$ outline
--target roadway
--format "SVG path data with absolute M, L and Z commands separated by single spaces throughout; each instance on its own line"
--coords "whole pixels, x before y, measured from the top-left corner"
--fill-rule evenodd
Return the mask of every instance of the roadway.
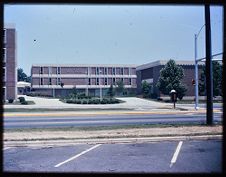
M 71 127 L 75 127 L 106 126 L 129 125 L 134 125 L 134 124 L 138 125 L 147 124 L 182 124 L 189 123 L 204 124 L 206 120 L 206 114 L 198 112 L 197 113 L 193 112 L 187 112 L 179 111 L 181 112 L 162 113 L 158 113 L 138 112 L 134 113 L 134 112 L 120 114 L 118 111 L 118 113 L 92 114 L 83 114 L 66 112 L 44 113 L 4 113 L 4 129 L 30 128 L 48 128 Z M 222 112 L 214 112 L 214 122 L 217 123 L 222 122 Z
M 134 143 L 110 144 L 79 144 L 67 146 L 37 147 L 9 147 L 3 149 L 3 172 L 58 172 L 62 173 L 71 172 L 69 173 L 86 172 L 123 173 L 213 173 L 211 172 L 222 173 L 223 166 L 222 161 L 222 140 L 218 139 L 213 139 L 211 140 L 199 140 L 169 141 Z

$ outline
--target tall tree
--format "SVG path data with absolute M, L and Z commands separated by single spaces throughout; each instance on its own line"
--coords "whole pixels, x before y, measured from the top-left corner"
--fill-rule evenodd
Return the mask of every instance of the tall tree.
M 213 61 L 212 65 L 213 67 L 213 96 L 222 96 L 222 65 L 220 65 L 220 63 L 216 61 Z M 206 96 L 206 72 L 205 67 L 204 65 L 201 73 L 201 76 L 199 84 L 199 94 L 204 96 L 205 94 Z
M 118 95 L 122 96 L 123 92 L 124 92 L 125 88 L 124 84 L 122 80 L 120 80 L 116 82 L 116 91 Z
M 31 78 L 32 77 L 28 77 L 24 72 L 22 68 L 18 68 L 17 71 L 17 77 L 18 77 L 17 81 L 21 81 L 30 82 Z
M 177 93 L 177 97 L 181 100 L 185 94 L 187 90 L 186 85 L 185 85 L 181 82 L 184 76 L 184 71 L 182 67 L 178 66 L 174 60 L 170 59 L 166 64 L 160 71 L 160 76 L 156 85 L 163 94 L 168 95 L 169 95 L 170 91 L 174 89 Z
M 146 98 L 150 97 L 151 86 L 147 81 L 143 81 L 142 84 L 142 93 L 144 98 Z
M 114 95 L 115 94 L 114 91 L 113 85 L 111 84 L 108 90 L 108 95 L 112 98 Z

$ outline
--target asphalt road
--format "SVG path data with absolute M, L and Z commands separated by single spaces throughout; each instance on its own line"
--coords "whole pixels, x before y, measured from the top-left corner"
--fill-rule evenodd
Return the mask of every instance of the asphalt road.
M 80 144 L 71 146 L 51 147 L 20 147 L 4 148 L 3 153 L 3 172 L 82 172 L 87 172 L 124 173 L 154 173 L 158 172 L 177 173 L 208 173 L 215 172 L 222 173 L 222 141 L 216 139 L 214 140 L 197 140 L 175 141 L 167 141 L 131 144 L 133 143 L 123 144 Z
M 174 124 L 189 123 L 193 123 L 202 124 L 206 122 L 206 113 L 185 113 L 187 112 L 178 114 L 177 113 L 165 114 L 133 114 L 113 115 L 109 114 L 103 115 L 72 115 L 68 113 L 64 113 L 44 114 L 40 113 L 32 115 L 28 113 L 11 115 L 12 116 L 4 116 L 4 129 L 27 128 L 49 128 L 66 127 L 103 126 L 126 125 L 132 125 L 137 124 L 135 125 L 150 124 Z M 222 121 L 222 113 L 214 113 L 214 122 L 217 123 Z

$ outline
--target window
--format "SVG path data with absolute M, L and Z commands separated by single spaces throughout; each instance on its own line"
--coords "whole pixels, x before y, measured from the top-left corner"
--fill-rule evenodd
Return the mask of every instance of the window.
M 113 85 L 117 84 L 116 83 L 116 79 L 114 77 L 113 79 Z
M 107 75 L 107 68 L 104 68 L 104 74 Z
M 96 85 L 99 85 L 99 78 L 96 78 Z
M 115 68 L 112 68 L 112 74 L 115 75 Z
M 133 79 L 129 78 L 129 85 L 132 85 L 132 80 Z
M 92 79 L 88 78 L 88 85 L 91 85 L 91 80 Z
M 49 74 L 52 74 L 52 67 L 49 67 Z
M 7 81 L 6 80 L 6 69 L 7 68 L 3 67 L 3 82 Z
M 6 30 L 5 28 L 3 34 L 4 43 L 5 45 L 7 41 Z
M 61 74 L 61 68 L 59 67 L 57 67 L 57 74 Z
M 99 75 L 99 68 L 97 66 L 96 70 L 96 74 Z
M 57 78 L 57 85 L 60 85 L 61 83 L 61 78 Z
M 40 74 L 43 74 L 43 67 L 40 67 Z M 42 85 L 42 84 L 41 83 L 41 85 Z
M 7 52 L 6 54 L 6 48 L 3 48 L 3 61 L 6 62 L 6 56 Z
M 40 85 L 43 85 L 43 78 L 40 78 Z
M 123 75 L 124 73 L 124 69 L 122 68 L 120 68 L 120 74 Z
M 53 79 L 49 78 L 49 85 L 52 85 L 52 80 Z
M 104 83 L 104 85 L 108 85 L 107 78 L 105 78 Z

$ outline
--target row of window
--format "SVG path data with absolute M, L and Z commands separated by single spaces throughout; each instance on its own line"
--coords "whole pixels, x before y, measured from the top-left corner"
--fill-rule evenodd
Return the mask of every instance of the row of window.
M 4 48 L 2 49 L 3 55 L 3 61 L 6 62 L 6 56 L 7 52 L 6 48 Z
M 95 72 L 96 75 L 105 74 L 103 75 L 108 75 L 108 68 L 104 68 L 103 72 L 104 70 L 103 74 L 101 69 L 99 68 L 101 67 L 96 67 Z M 55 75 L 56 74 L 61 74 L 61 67 L 57 67 Z M 110 68 L 112 69 L 112 75 L 116 75 L 116 68 L 114 67 Z M 44 70 L 43 68 L 45 67 L 40 67 L 39 74 L 44 74 Z M 124 68 L 120 68 L 120 73 L 118 74 L 123 75 L 124 75 Z M 52 72 L 52 67 L 47 67 L 49 68 L 48 70 L 49 72 L 47 73 L 51 74 L 55 74 Z M 90 68 L 87 68 L 87 72 L 86 72 L 87 74 L 90 73 Z M 131 68 L 127 68 L 129 69 L 129 75 L 131 75 Z M 76 71 L 76 68 L 75 69 Z
M 57 79 L 55 84 L 57 85 L 61 85 L 61 78 L 57 78 Z M 52 82 L 52 78 L 49 78 L 48 81 L 48 85 L 52 85 L 53 84 Z M 108 85 L 108 78 L 104 78 L 104 85 Z M 112 84 L 115 85 L 116 85 L 116 78 L 112 78 Z M 100 85 L 99 78 L 96 78 L 96 84 L 94 85 Z M 43 78 L 40 78 L 40 80 L 39 84 L 42 85 L 43 85 Z M 89 77 L 88 82 L 87 84 L 89 85 L 93 85 L 91 84 L 91 80 Z M 129 85 L 132 85 L 132 80 L 133 79 L 129 78 Z M 124 80 L 122 77 L 121 79 L 122 83 Z
M 7 40 L 6 33 L 6 29 L 3 29 L 3 34 L 4 44 L 6 44 Z

